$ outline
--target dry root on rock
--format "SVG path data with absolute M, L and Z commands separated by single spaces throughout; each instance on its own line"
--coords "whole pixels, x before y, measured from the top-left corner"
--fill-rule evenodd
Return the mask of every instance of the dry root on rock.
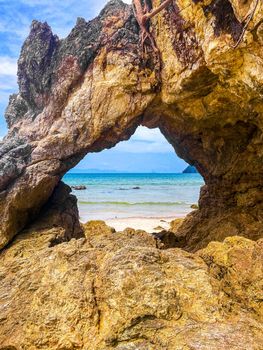
M 154 37 L 150 29 L 149 24 L 149 20 L 155 16 L 170 5 L 174 0 L 166 0 L 160 4 L 156 9 L 152 9 L 152 0 L 133 0 L 133 8 L 134 14 L 140 28 L 140 45 L 143 52 L 146 56 L 149 51 L 154 53 L 156 60 L 158 63 L 158 70 L 160 73 L 161 65 L 161 59 L 160 52 L 158 48 Z M 178 14 L 190 6 L 190 4 L 177 12 Z
M 256 11 L 257 7 L 259 3 L 259 0 L 256 0 L 253 9 L 250 14 L 247 15 L 245 19 L 245 23 L 241 34 L 239 38 L 233 47 L 233 48 L 237 48 L 238 46 L 241 42 L 244 36 L 249 24 L 253 18 L 254 15 Z

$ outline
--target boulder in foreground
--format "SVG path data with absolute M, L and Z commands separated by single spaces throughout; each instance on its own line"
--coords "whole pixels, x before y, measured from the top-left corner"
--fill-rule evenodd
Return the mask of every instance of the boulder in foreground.
M 128 229 L 123 232 L 115 232 L 101 221 L 84 224 L 85 238 L 75 239 L 55 245 L 50 243 L 55 235 L 60 233 L 60 228 L 53 227 L 40 230 L 35 228 L 22 233 L 9 248 L 3 250 L 0 255 L 0 349 L 20 350 L 24 349 L 67 350 L 83 349 L 88 350 L 174 350 L 184 349 L 221 350 L 259 350 L 263 348 L 262 274 L 263 250 L 263 241 L 254 242 L 241 237 L 233 237 L 226 239 L 223 243 L 213 242 L 206 248 L 194 254 L 188 253 L 180 249 L 158 249 L 157 239 L 146 232 Z

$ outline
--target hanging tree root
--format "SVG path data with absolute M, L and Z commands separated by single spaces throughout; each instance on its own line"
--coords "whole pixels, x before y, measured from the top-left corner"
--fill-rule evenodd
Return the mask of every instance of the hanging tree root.
M 147 48 L 150 48 L 153 52 L 158 63 L 158 67 L 157 70 L 159 75 L 161 68 L 161 59 L 160 52 L 158 48 L 155 40 L 149 28 L 149 20 L 160 12 L 170 4 L 173 0 L 165 0 L 160 6 L 155 9 L 151 10 L 148 1 L 152 0 L 144 0 L 144 3 L 142 3 L 142 0 L 133 0 L 132 4 L 133 6 L 134 15 L 137 21 L 140 28 L 140 43 L 142 51 L 146 55 L 148 51 Z
M 161 5 L 154 9 L 150 10 L 149 6 L 149 2 L 151 3 L 152 0 L 132 0 L 134 14 L 140 28 L 140 44 L 143 52 L 147 54 L 147 48 L 146 41 L 148 40 L 150 47 L 153 51 L 157 57 L 160 65 L 160 53 L 155 40 L 152 34 L 149 29 L 149 20 L 160 12 L 167 7 L 174 0 L 165 0 Z M 234 49 L 238 47 L 241 42 L 250 23 L 254 15 L 259 4 L 260 0 L 256 0 L 253 8 L 250 14 L 246 15 L 245 22 L 242 32 L 239 37 L 236 43 L 232 46 Z M 189 5 L 178 12 L 180 12 L 190 6 Z
M 133 0 L 133 8 L 136 19 L 140 28 L 140 43 L 143 50 L 145 52 L 147 51 L 145 43 L 147 39 L 148 39 L 152 49 L 156 54 L 159 51 L 156 45 L 156 43 L 152 35 L 149 30 L 149 20 L 156 15 L 165 8 L 173 1 L 171 0 L 166 0 L 158 7 L 156 9 L 150 10 L 148 1 L 144 0 L 144 5 L 143 5 L 141 0 Z
M 132 0 L 133 9 L 134 15 L 137 21 L 140 28 L 140 43 L 143 54 L 147 54 L 147 48 L 153 51 L 157 60 L 158 64 L 158 68 L 157 70 L 159 75 L 161 68 L 161 56 L 155 40 L 150 30 L 149 25 L 149 20 L 155 16 L 159 13 L 164 9 L 168 7 L 173 0 L 165 0 L 161 5 L 154 9 L 150 9 L 151 0 Z M 192 5 L 190 4 L 177 12 L 179 13 Z
M 149 2 L 151 3 L 152 0 L 132 0 L 133 10 L 136 19 L 140 28 L 140 43 L 143 53 L 147 54 L 147 46 L 151 48 L 155 55 L 156 55 L 159 66 L 160 71 L 161 61 L 160 52 L 156 44 L 156 42 L 149 28 L 149 20 L 153 17 L 159 13 L 164 9 L 169 6 L 169 4 L 174 0 L 165 0 L 161 5 L 156 8 L 151 10 L 149 6 Z M 253 8 L 250 14 L 246 15 L 245 22 L 242 32 L 239 37 L 236 43 L 232 46 L 234 49 L 237 48 L 243 39 L 243 38 L 251 20 L 252 20 L 257 8 L 260 0 L 256 0 Z M 186 6 L 186 7 L 179 11 L 180 12 L 191 5 Z
M 257 7 L 259 3 L 259 0 L 256 0 L 253 9 L 250 14 L 247 15 L 245 19 L 245 23 L 241 34 L 239 38 L 233 47 L 233 48 L 237 48 L 238 46 L 241 42 L 244 36 L 249 24 L 253 18 L 254 15 L 256 11 Z

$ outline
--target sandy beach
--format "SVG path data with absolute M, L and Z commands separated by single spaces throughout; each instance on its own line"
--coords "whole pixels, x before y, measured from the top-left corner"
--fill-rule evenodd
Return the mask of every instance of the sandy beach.
M 64 181 L 73 188 L 72 193 L 77 196 L 79 213 L 81 222 L 85 223 L 89 221 L 100 220 L 105 221 L 107 225 L 112 227 L 117 231 L 122 231 L 127 228 L 139 229 L 151 233 L 169 229 L 172 220 L 184 217 L 193 210 L 193 205 L 197 205 L 200 188 L 203 184 L 203 178 L 198 174 L 159 174 L 152 173 L 104 174 L 72 173 L 65 176 Z M 75 190 L 76 185 L 85 188 L 82 190 Z
M 156 218 L 130 217 L 132 218 L 122 218 L 110 219 L 105 221 L 107 225 L 112 227 L 117 231 L 121 231 L 125 229 L 126 228 L 132 228 L 138 230 L 138 229 L 143 230 L 150 233 L 163 231 L 163 229 L 167 230 L 170 226 L 170 222 L 175 218 L 171 217 L 167 218 L 167 217 Z

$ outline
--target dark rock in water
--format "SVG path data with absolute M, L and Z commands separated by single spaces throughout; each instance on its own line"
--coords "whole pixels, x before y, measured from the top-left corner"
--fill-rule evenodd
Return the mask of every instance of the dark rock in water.
M 187 166 L 183 171 L 183 173 L 198 173 L 197 169 L 193 166 L 189 166 L 191 165 Z
M 199 208 L 197 204 L 193 204 L 189 207 L 193 209 L 198 209 Z
M 80 185 L 76 186 L 71 186 L 72 189 L 77 190 L 83 190 L 87 189 L 87 187 L 83 185 Z
M 134 189 L 140 189 L 140 187 L 138 186 L 134 187 L 132 188 Z

